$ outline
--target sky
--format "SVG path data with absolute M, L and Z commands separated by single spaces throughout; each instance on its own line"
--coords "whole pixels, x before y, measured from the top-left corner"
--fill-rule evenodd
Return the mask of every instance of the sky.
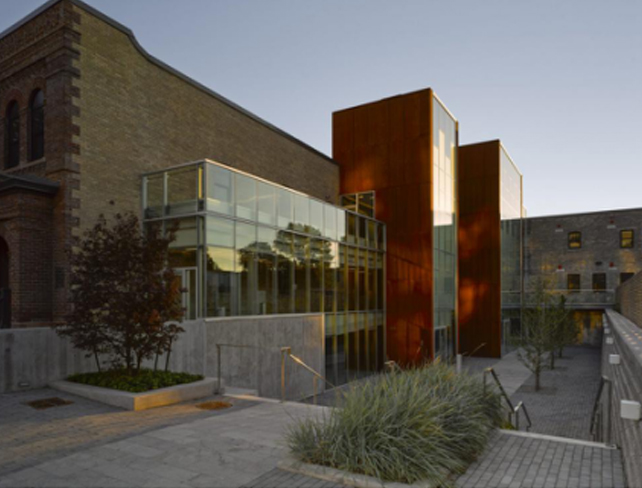
M 638 0 L 438 0 L 86 0 L 91 5 L 133 30 L 141 45 L 154 56 L 317 149 L 331 156 L 331 113 L 336 110 L 431 86 L 459 120 L 461 144 L 500 138 L 524 176 L 524 197 L 529 216 L 571 213 L 642 206 L 642 3 Z M 0 0 L 0 30 L 4 30 L 42 4 L 41 0 Z

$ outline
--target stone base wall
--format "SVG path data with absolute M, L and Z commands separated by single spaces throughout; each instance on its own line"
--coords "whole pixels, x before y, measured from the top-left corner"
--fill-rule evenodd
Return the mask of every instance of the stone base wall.
M 281 398 L 281 347 L 290 347 L 293 354 L 300 358 L 313 369 L 323 374 L 325 367 L 324 344 L 324 316 L 314 314 L 197 320 L 183 324 L 185 331 L 174 345 L 169 358 L 169 370 L 218 377 L 218 343 L 221 351 L 221 376 L 226 386 L 256 389 L 261 397 Z M 74 349 L 68 339 L 58 337 L 52 329 L 46 328 L 0 330 L 0 393 L 45 387 L 50 382 L 63 379 L 72 374 L 97 370 L 94 357 L 86 358 L 84 352 Z M 287 400 L 298 400 L 313 393 L 313 374 L 288 358 L 285 363 L 285 388 Z M 159 368 L 165 368 L 166 356 L 159 359 Z M 318 391 L 323 391 L 323 384 L 319 380 Z M 150 361 L 146 366 L 154 366 Z
M 642 340 L 634 335 L 642 332 L 638 326 L 616 312 L 610 310 L 606 312 L 606 324 L 610 332 L 604 334 L 602 352 L 602 375 L 608 378 L 612 383 L 611 400 L 612 440 L 622 451 L 625 470 L 628 482 L 627 486 L 640 486 L 642 482 L 642 465 L 639 461 L 642 457 L 642 423 L 631 420 L 622 419 L 620 415 L 621 401 L 626 400 L 642 402 L 642 358 L 639 351 L 642 346 Z M 620 358 L 620 364 L 611 365 L 608 357 L 613 354 L 618 354 Z M 608 392 L 603 392 L 603 406 L 608 396 Z M 606 343 L 609 337 L 613 337 L 613 344 Z

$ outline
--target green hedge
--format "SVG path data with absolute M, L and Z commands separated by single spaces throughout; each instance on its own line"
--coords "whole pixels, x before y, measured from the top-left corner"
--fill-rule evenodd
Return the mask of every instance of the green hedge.
M 292 453 L 302 461 L 367 475 L 386 481 L 409 483 L 428 481 L 434 486 L 453 486 L 455 475 L 463 473 L 471 462 L 484 450 L 491 432 L 502 424 L 502 410 L 499 395 L 489 388 L 485 393 L 480 376 L 456 373 L 453 368 L 443 364 L 435 363 L 424 367 L 382 375 L 352 388 L 345 396 L 340 408 L 333 409 L 329 415 L 315 419 L 307 419 L 296 424 L 288 434 L 287 440 Z
M 186 373 L 179 373 L 160 371 L 155 371 L 148 369 L 141 369 L 137 375 L 129 375 L 125 369 L 117 369 L 101 372 L 78 374 L 69 377 L 68 381 L 89 385 L 137 393 L 183 384 L 195 382 L 203 379 L 202 375 L 194 375 Z

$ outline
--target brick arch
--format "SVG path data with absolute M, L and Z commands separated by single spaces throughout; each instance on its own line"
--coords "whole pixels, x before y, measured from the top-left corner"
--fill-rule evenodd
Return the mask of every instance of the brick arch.
M 5 95 L 3 99 L 2 106 L 0 106 L 1 116 L 3 119 L 6 115 L 6 111 L 10 103 L 14 100 L 18 102 L 19 108 L 21 112 L 27 107 L 27 102 L 24 95 L 20 90 L 16 89 L 10 89 Z

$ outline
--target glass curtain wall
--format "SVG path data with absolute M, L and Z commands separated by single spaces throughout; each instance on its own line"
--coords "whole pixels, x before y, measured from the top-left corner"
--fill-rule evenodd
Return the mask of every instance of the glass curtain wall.
M 522 274 L 522 187 L 522 176 L 503 147 L 500 145 L 500 208 L 501 228 L 500 232 L 501 246 L 501 285 L 502 329 L 502 347 L 505 352 L 511 349 L 511 337 L 520 334 L 521 330 Z
M 383 367 L 385 344 L 385 280 L 384 276 L 385 226 L 370 217 L 335 206 L 212 162 L 200 162 L 146 175 L 143 184 L 144 215 L 147 225 L 159 224 L 177 230 L 177 240 L 171 245 L 170 264 L 177 270 L 196 270 L 195 290 L 189 292 L 198 298 L 193 301 L 197 317 L 217 317 L 301 313 L 325 313 L 326 333 L 326 374 L 330 382 L 338 384 L 367 375 Z M 363 208 L 374 206 L 374 201 L 364 198 Z
M 456 188 L 455 184 L 457 167 L 456 155 L 457 139 L 457 122 L 435 96 L 433 103 L 433 210 L 433 245 L 434 327 L 434 357 L 448 359 L 453 358 L 456 338 L 456 273 L 457 259 Z

